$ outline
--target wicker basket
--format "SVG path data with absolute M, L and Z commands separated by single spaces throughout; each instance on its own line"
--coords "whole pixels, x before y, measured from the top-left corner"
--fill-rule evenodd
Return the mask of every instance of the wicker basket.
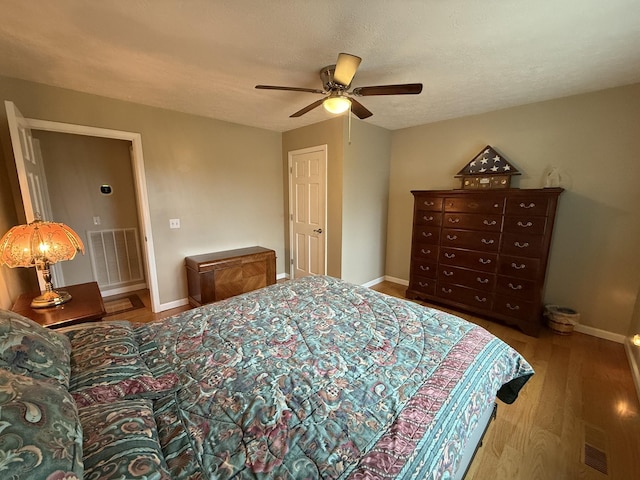
M 558 305 L 547 305 L 545 308 L 545 314 L 549 326 L 554 333 L 562 335 L 569 335 L 573 332 L 575 324 L 579 324 L 580 314 L 571 308 L 556 306 Z

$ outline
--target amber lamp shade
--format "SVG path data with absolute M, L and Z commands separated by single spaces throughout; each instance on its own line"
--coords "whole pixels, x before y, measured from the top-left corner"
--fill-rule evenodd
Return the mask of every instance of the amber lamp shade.
M 39 220 L 36 220 L 26 225 L 19 225 L 12 228 L 0 239 L 0 265 L 4 264 L 11 268 L 20 267 L 35 267 L 42 272 L 46 287 L 45 291 L 39 296 L 34 299 L 31 305 L 34 308 L 43 308 L 59 305 L 70 300 L 72 296 L 67 292 L 54 289 L 51 280 L 50 265 L 62 261 L 73 259 L 78 251 L 84 254 L 84 245 L 80 238 L 71 228 L 64 224 Z

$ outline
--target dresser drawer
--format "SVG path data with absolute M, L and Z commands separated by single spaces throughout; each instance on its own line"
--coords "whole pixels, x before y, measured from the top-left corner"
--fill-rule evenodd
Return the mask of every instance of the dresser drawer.
M 434 296 L 436 284 L 436 280 L 430 278 L 418 276 L 416 275 L 412 280 L 410 284 L 410 289 L 416 292 L 422 293 L 428 295 Z
M 546 217 L 527 216 L 505 216 L 503 223 L 503 231 L 514 233 L 537 234 L 543 234 L 545 231 L 547 219 Z
M 416 209 L 419 210 L 438 211 L 442 211 L 442 209 L 444 198 L 436 196 L 426 196 L 420 195 L 415 197 Z
M 543 255 L 543 241 L 544 237 L 540 235 L 533 235 L 509 233 L 503 233 L 502 240 L 501 253 L 512 255 L 523 256 L 538 258 Z
M 484 251 L 497 252 L 499 248 L 500 240 L 500 233 L 496 232 L 488 232 L 464 230 L 446 229 L 442 230 L 442 236 L 441 245 L 446 247 L 465 248 Z
M 499 256 L 498 274 L 508 276 L 527 279 L 537 279 L 539 275 L 540 263 L 539 259 L 531 258 L 510 256 L 504 255 Z
M 533 196 L 528 198 L 522 197 L 511 197 L 507 199 L 505 213 L 508 215 L 523 215 L 546 216 L 550 199 L 550 198 Z
M 490 293 L 461 286 L 448 283 L 443 283 L 439 281 L 436 288 L 436 295 L 444 299 L 463 304 L 485 309 L 492 309 L 493 295 Z
M 450 213 L 446 213 L 444 216 L 444 226 L 447 227 L 459 229 L 467 229 L 487 231 L 500 231 L 502 226 L 502 215 L 480 214 Z
M 502 214 L 504 210 L 505 200 L 503 197 L 481 197 L 475 196 L 472 198 L 454 197 L 445 199 L 444 206 L 444 212 L 486 213 L 493 214 Z
M 516 298 L 497 295 L 493 303 L 493 310 L 497 313 L 507 316 L 530 322 L 537 322 L 541 321 L 538 319 L 539 313 L 535 303 Z
M 440 228 L 436 227 L 422 226 L 416 226 L 414 230 L 414 239 L 416 242 L 434 244 L 439 244 L 440 240 Z
M 442 214 L 438 212 L 431 211 L 425 210 L 420 210 L 416 212 L 415 220 L 414 221 L 416 225 L 436 226 L 440 226 L 442 221 Z
M 423 276 L 431 278 L 436 278 L 437 270 L 437 266 L 435 262 L 431 262 L 424 260 L 415 260 L 412 265 L 413 269 L 413 273 L 416 275 Z
M 440 264 L 455 266 L 459 266 L 492 273 L 496 271 L 497 265 L 497 254 L 493 253 L 482 252 L 467 250 L 448 248 L 443 248 L 440 253 L 439 260 Z
M 418 243 L 414 244 L 413 257 L 415 261 L 427 260 L 436 261 L 438 257 L 439 249 L 437 245 Z
M 476 271 L 468 269 L 444 265 L 440 265 L 438 269 L 438 281 L 444 283 L 450 283 L 491 292 L 494 288 L 496 278 L 494 274 Z
M 537 288 L 537 282 L 533 280 L 529 280 L 521 278 L 501 276 L 497 276 L 495 292 L 501 295 L 518 297 L 518 298 L 532 301 L 537 299 L 539 295 L 539 288 Z

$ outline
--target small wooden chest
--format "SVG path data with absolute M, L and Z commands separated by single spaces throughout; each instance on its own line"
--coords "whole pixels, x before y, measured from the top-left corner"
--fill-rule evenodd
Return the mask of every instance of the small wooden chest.
M 224 299 L 276 283 L 276 258 L 275 251 L 258 246 L 233 250 L 216 252 L 186 257 L 185 262 L 187 274 L 189 303 L 194 307 Z

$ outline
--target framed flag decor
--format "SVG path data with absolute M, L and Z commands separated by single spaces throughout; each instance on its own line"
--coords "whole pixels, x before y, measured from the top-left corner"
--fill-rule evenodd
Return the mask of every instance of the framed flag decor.
M 508 160 L 489 145 L 487 145 L 454 177 L 461 178 L 462 182 L 461 189 L 494 189 L 509 188 L 512 175 L 520 175 L 520 173 Z

